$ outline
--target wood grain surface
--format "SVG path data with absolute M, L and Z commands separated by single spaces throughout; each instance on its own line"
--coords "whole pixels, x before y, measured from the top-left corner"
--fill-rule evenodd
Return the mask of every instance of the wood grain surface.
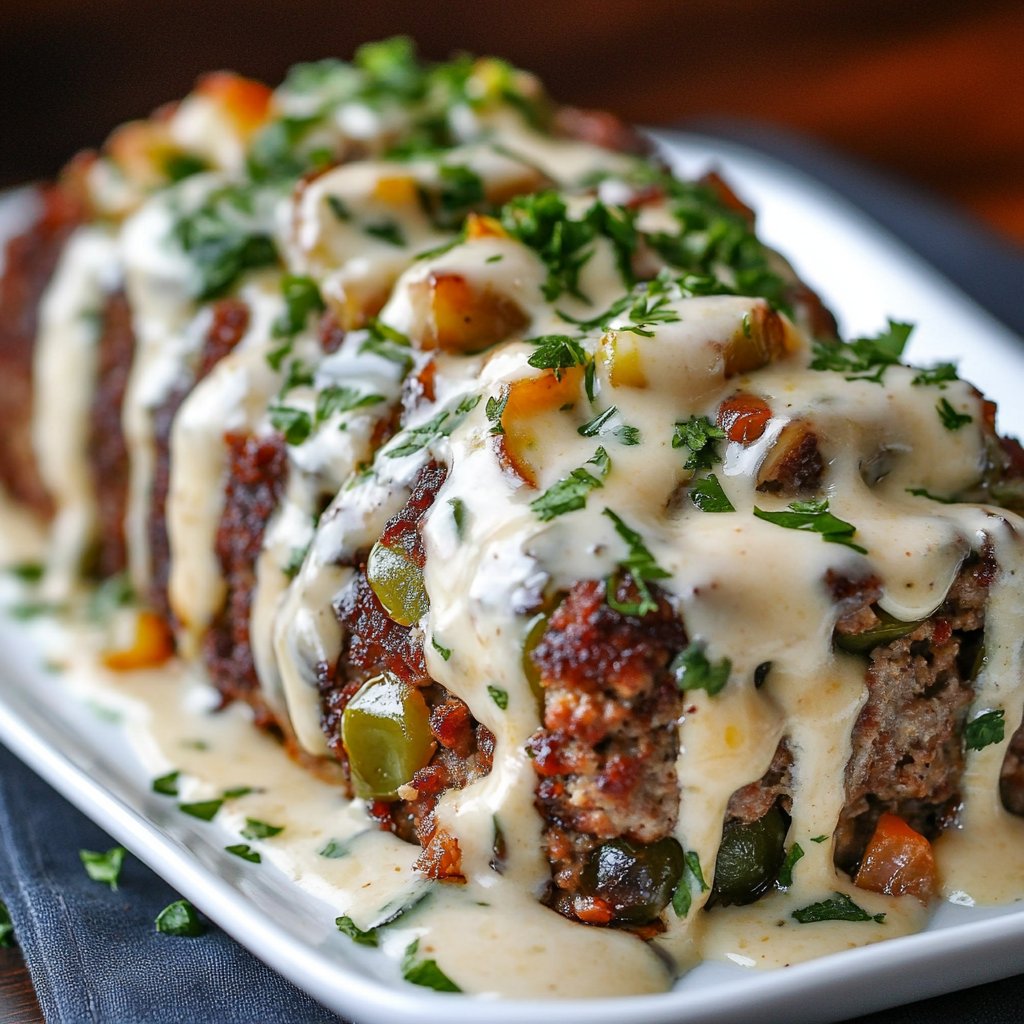
M 29 975 L 18 949 L 0 949 L 0 1024 L 41 1024 L 43 1017 L 36 998 Z

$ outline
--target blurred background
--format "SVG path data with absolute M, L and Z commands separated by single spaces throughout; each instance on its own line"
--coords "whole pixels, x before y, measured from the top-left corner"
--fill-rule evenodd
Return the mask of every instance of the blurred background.
M 199 72 L 226 67 L 276 84 L 291 63 L 327 56 L 348 56 L 362 42 L 398 33 L 413 35 L 425 57 L 439 60 L 457 49 L 496 54 L 540 74 L 554 97 L 573 104 L 606 108 L 639 123 L 666 125 L 725 118 L 759 121 L 805 134 L 945 199 L 982 220 L 1004 237 L 1024 244 L 1024 3 L 1020 0 L 833 0 L 538 0 L 346 3 L 342 0 L 220 0 L 4 0 L 0 5 L 0 67 L 6 80 L 0 131 L 0 186 L 51 174 L 79 148 L 97 144 L 113 126 L 187 92 Z

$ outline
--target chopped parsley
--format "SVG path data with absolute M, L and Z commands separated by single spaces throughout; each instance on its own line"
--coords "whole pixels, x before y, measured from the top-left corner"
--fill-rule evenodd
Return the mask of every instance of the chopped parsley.
M 124 860 L 127 852 L 124 847 L 117 846 L 103 853 L 86 850 L 79 850 L 79 856 L 89 878 L 94 881 L 109 885 L 111 889 L 116 891 Z
M 289 579 L 293 579 L 299 572 L 304 561 L 310 545 L 292 548 L 290 552 L 287 560 L 281 568 L 284 575 Z
M 670 666 L 670 671 L 674 674 L 676 684 L 681 691 L 704 689 L 711 696 L 717 695 L 726 685 L 730 676 L 732 665 L 730 658 L 723 658 L 713 663 L 706 657 L 704 645 L 698 642 L 692 642 L 674 658 Z
M 630 549 L 627 557 L 619 562 L 620 568 L 629 573 L 641 599 L 635 603 L 618 601 L 618 573 L 611 574 L 606 585 L 606 599 L 609 606 L 625 615 L 643 616 L 658 609 L 658 604 L 651 594 L 647 585 L 650 581 L 667 578 L 671 575 L 660 567 L 638 533 L 628 526 L 614 511 L 607 507 L 602 511 L 613 523 L 616 531 Z
M 325 307 L 316 283 L 313 279 L 306 276 L 286 274 L 282 280 L 282 293 L 286 307 L 273 323 L 272 330 L 273 335 L 278 338 L 293 337 L 304 329 L 310 315 L 323 311 Z
M 384 396 L 374 393 L 360 393 L 357 389 L 342 385 L 332 385 L 323 389 L 317 396 L 315 412 L 316 423 L 320 423 L 335 415 L 375 405 L 385 401 Z
M 599 414 L 592 419 L 578 428 L 577 433 L 585 437 L 592 437 L 610 433 L 624 446 L 633 446 L 641 443 L 640 431 L 637 427 L 628 425 L 609 426 L 610 422 L 619 414 L 616 406 L 612 406 Z
M 431 644 L 434 649 L 446 663 L 451 658 L 452 650 L 439 643 L 435 636 L 431 636 Z
M 313 430 L 313 420 L 309 413 L 304 410 L 282 405 L 270 406 L 268 411 L 271 424 L 282 434 L 286 444 L 293 446 L 298 446 L 307 441 Z
M 468 214 L 483 203 L 485 199 L 484 183 L 480 175 L 467 166 L 454 164 L 441 164 L 438 168 L 440 187 L 436 203 L 430 203 L 427 211 L 431 216 L 437 226 L 443 229 L 453 229 L 462 224 Z
M 338 931 L 347 936 L 357 944 L 369 947 L 377 947 L 379 942 L 376 929 L 363 930 L 357 927 L 349 916 L 338 916 L 335 921 Z
M 444 409 L 425 423 L 405 430 L 398 436 L 404 439 L 402 443 L 388 449 L 384 454 L 390 458 L 397 458 L 418 452 L 440 438 L 449 436 L 465 419 L 480 401 L 480 396 L 469 396 L 464 398 L 452 409 Z
M 21 621 L 27 621 L 48 615 L 59 614 L 66 611 L 66 606 L 59 603 L 44 601 L 26 601 L 7 606 L 4 610 L 10 618 Z
M 722 513 L 735 512 L 735 508 L 723 490 L 715 474 L 709 474 L 708 477 L 698 480 L 692 484 L 688 492 L 691 500 L 695 506 L 703 512 L 712 513 Z
M 792 502 L 788 507 L 790 511 L 766 511 L 755 506 L 754 513 L 755 517 L 785 528 L 819 533 L 824 541 L 842 544 L 865 555 L 868 550 L 851 540 L 857 530 L 853 525 L 834 516 L 829 510 L 828 500 Z
M 16 945 L 16 941 L 13 925 L 8 908 L 4 902 L 0 899 L 0 948 L 12 948 Z
M 366 234 L 379 239 L 395 247 L 404 247 L 407 243 L 406 238 L 399 224 L 394 221 L 387 220 L 363 225 L 362 229 Z
M 529 365 L 539 369 L 552 369 L 557 380 L 561 380 L 563 370 L 576 366 L 584 366 L 588 361 L 588 355 L 576 339 L 567 335 L 553 334 L 526 339 L 538 348 L 527 360 Z
M 256 791 L 251 786 L 242 786 L 232 787 L 223 791 L 222 796 L 223 799 L 236 799 L 250 794 Z
M 936 409 L 943 426 L 950 431 L 956 431 L 974 421 L 969 414 L 957 412 L 946 398 L 942 398 L 937 404 Z
M 179 899 L 166 907 L 160 912 L 155 920 L 155 926 L 157 931 L 164 934 L 183 937 L 197 937 L 205 933 L 205 926 L 199 917 L 194 907 L 187 900 Z
M 342 842 L 332 838 L 327 843 L 323 848 L 318 851 L 319 856 L 329 859 L 340 859 L 350 854 L 350 844 L 347 842 Z
M 820 844 L 828 840 L 829 836 L 823 834 L 818 836 L 812 837 L 810 841 L 815 843 Z
M 789 888 L 793 882 L 793 870 L 798 861 L 806 855 L 799 843 L 794 842 L 787 851 L 783 862 L 778 871 L 777 880 L 778 885 L 785 888 Z
M 182 803 L 178 805 L 179 810 L 191 816 L 204 821 L 211 821 L 219 811 L 224 803 L 224 799 L 212 799 L 210 800 L 187 803 Z
M 487 692 L 496 705 L 502 710 L 507 710 L 509 698 L 507 691 L 498 687 L 491 685 L 487 685 Z
M 792 912 L 791 917 L 801 924 L 831 921 L 863 922 L 872 921 L 882 923 L 886 917 L 885 913 L 872 915 L 859 906 L 847 894 L 835 892 L 830 898 L 810 905 Z
M 406 948 L 401 965 L 403 978 L 410 983 L 433 989 L 437 991 L 457 993 L 462 991 L 460 987 L 448 978 L 433 959 L 417 960 L 420 940 L 416 939 Z
M 208 195 L 198 208 L 182 216 L 174 226 L 172 235 L 192 262 L 194 270 L 193 293 L 196 300 L 205 301 L 224 295 L 247 270 L 275 265 L 278 261 L 278 253 L 269 229 L 266 203 L 260 193 L 250 186 L 234 184 L 220 188 Z
M 603 487 L 603 483 L 611 469 L 611 461 L 604 447 L 599 447 L 593 457 L 585 464 L 596 466 L 600 476 L 595 476 L 584 467 L 573 469 L 569 474 L 558 481 L 530 504 L 530 508 L 542 522 L 547 522 L 559 516 L 585 507 L 587 496 L 590 490 Z
M 708 469 L 721 460 L 717 448 L 717 441 L 726 438 L 725 431 L 705 416 L 692 416 L 686 421 L 676 422 L 671 446 L 677 449 L 684 448 L 689 452 L 683 467 L 692 472 Z
M 948 362 L 943 362 L 930 367 L 920 368 L 911 383 L 919 386 L 936 385 L 940 390 L 945 388 L 947 382 L 959 380 L 956 365 Z
M 924 497 L 937 502 L 945 504 L 952 504 L 957 503 L 955 498 L 942 497 L 934 494 L 923 488 L 905 488 L 906 492 L 915 496 Z
M 359 348 L 360 354 L 369 352 L 394 363 L 401 367 L 403 374 L 407 373 L 412 366 L 411 343 L 407 336 L 382 322 L 377 318 L 372 318 L 367 325 L 368 337 Z
M 810 367 L 815 370 L 843 373 L 848 381 L 861 380 L 882 384 L 884 372 L 889 366 L 898 364 L 913 328 L 911 324 L 889 320 L 887 329 L 872 337 L 859 338 L 847 343 L 815 343 Z
M 158 794 L 168 796 L 179 796 L 178 783 L 181 773 L 177 769 L 153 780 L 151 786 L 152 791 Z
M 10 575 L 23 582 L 29 584 L 38 583 L 42 579 L 45 572 L 45 567 L 42 563 L 28 562 L 16 564 L 5 567 L 2 571 L 6 574 Z
M 202 172 L 209 170 L 210 166 L 207 161 L 195 154 L 184 152 L 173 152 L 164 157 L 163 172 L 170 182 L 175 183 Z
M 964 740 L 967 748 L 973 750 L 980 750 L 990 745 L 1002 742 L 1005 732 L 1004 711 L 1000 709 L 987 711 L 976 717 L 965 726 L 964 733 Z
M 93 591 L 89 598 L 86 613 L 89 620 L 94 623 L 101 624 L 107 623 L 114 612 L 133 603 L 136 596 L 130 579 L 126 571 L 107 578 Z
M 461 541 L 464 537 L 466 522 L 466 509 L 465 504 L 461 498 L 450 498 L 448 503 L 452 511 L 452 516 L 457 536 Z
M 326 202 L 333 215 L 341 222 L 346 222 L 351 220 L 352 214 L 346 203 L 339 197 L 335 195 L 327 195 Z
M 250 863 L 259 864 L 262 860 L 261 854 L 257 851 L 253 850 L 248 844 L 235 844 L 224 847 L 225 851 L 230 853 Z
M 502 417 L 508 402 L 511 391 L 509 387 L 505 386 L 501 390 L 498 396 L 488 397 L 485 407 L 485 414 L 487 419 L 491 424 L 489 434 L 495 436 L 503 435 L 505 431 L 502 422 Z
M 704 877 L 698 854 L 694 851 L 685 851 L 684 856 L 684 866 L 683 871 L 672 898 L 672 907 L 677 917 L 685 918 L 691 909 L 694 886 L 701 892 L 709 891 L 709 887 Z
M 284 830 L 284 826 L 275 826 L 259 820 L 247 817 L 245 826 L 240 832 L 241 836 L 246 839 L 255 840 L 269 838 L 278 835 Z
M 314 385 L 314 375 L 313 370 L 300 360 L 294 359 L 289 362 L 284 383 L 281 389 L 281 395 L 296 387 Z

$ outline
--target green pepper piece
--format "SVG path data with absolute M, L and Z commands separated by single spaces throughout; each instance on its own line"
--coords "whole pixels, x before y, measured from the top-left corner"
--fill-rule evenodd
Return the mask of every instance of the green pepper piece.
M 876 606 L 874 611 L 879 620 L 877 624 L 864 632 L 857 634 L 835 634 L 834 641 L 837 647 L 849 653 L 866 654 L 878 646 L 895 641 L 915 631 L 926 620 L 900 621 Z
M 617 920 L 632 923 L 643 923 L 656 919 L 670 901 L 685 867 L 684 850 L 674 838 L 668 837 L 651 844 L 634 843 L 622 838 L 606 842 L 591 854 L 581 878 L 581 892 L 585 895 L 600 897 L 612 906 Z
M 416 771 L 428 764 L 436 746 L 430 727 L 429 710 L 421 692 L 388 672 L 367 681 L 350 700 L 342 715 L 342 740 L 349 762 L 353 786 L 357 795 L 367 799 L 394 800 L 399 788 L 411 781 Z
M 547 628 L 549 617 L 547 613 L 541 611 L 529 621 L 522 646 L 522 668 L 532 691 L 539 704 L 543 706 L 544 692 L 539 671 L 532 657 L 532 653 L 540 642 Z
M 429 603 L 424 584 L 423 570 L 407 557 L 404 552 L 387 547 L 377 541 L 371 550 L 367 561 L 366 572 L 369 584 L 389 617 L 398 624 L 408 626 L 415 624 L 428 611 Z
M 733 821 L 726 824 L 717 857 L 712 892 L 708 905 L 715 903 L 726 906 L 752 903 L 773 885 L 784 859 L 784 846 L 789 823 L 787 815 L 777 806 L 773 806 L 763 817 L 752 822 Z

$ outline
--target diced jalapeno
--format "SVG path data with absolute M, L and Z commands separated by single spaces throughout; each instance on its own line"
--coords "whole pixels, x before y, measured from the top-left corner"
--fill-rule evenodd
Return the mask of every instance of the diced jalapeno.
M 741 905 L 753 902 L 767 890 L 775 881 L 784 858 L 784 845 L 788 827 L 788 817 L 778 806 L 774 806 L 761 818 L 752 822 L 733 821 L 726 824 L 716 862 L 714 880 L 709 904 Z
M 420 691 L 389 674 L 383 674 L 367 681 L 347 704 L 342 717 L 342 739 L 349 762 L 353 786 L 357 795 L 369 799 L 395 799 L 399 787 L 410 782 L 415 772 L 428 763 L 436 746 L 429 725 L 429 710 Z
M 875 606 L 874 611 L 879 620 L 877 624 L 862 633 L 854 634 L 836 634 L 834 639 L 837 647 L 849 653 L 866 654 L 878 646 L 895 641 L 915 631 L 925 620 L 901 621 Z
M 581 879 L 581 890 L 584 895 L 600 897 L 612 906 L 617 921 L 641 923 L 655 919 L 668 904 L 683 872 L 685 864 L 683 847 L 673 838 L 668 837 L 651 844 L 634 843 L 622 838 L 605 843 L 591 854 Z
M 429 603 L 424 584 L 423 571 L 401 551 L 387 547 L 377 542 L 370 551 L 366 568 L 368 582 L 389 617 L 402 626 L 412 626 L 428 611 Z

